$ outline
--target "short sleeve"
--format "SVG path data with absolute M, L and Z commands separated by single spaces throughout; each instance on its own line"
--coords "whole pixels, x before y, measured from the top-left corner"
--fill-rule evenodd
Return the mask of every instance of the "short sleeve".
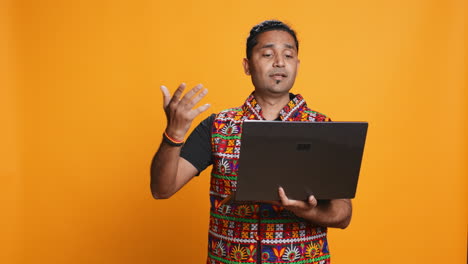
M 188 138 L 182 148 L 180 156 L 190 162 L 198 171 L 198 175 L 205 169 L 212 164 L 211 134 L 211 130 L 213 125 L 215 114 L 212 114 L 207 118 L 200 123 L 193 131 Z

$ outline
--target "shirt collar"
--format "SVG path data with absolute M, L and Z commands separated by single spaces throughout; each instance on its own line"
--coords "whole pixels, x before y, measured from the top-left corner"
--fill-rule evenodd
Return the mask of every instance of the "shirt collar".
M 279 114 L 279 119 L 282 121 L 294 121 L 300 113 L 302 109 L 306 108 L 307 105 L 303 97 L 299 94 L 293 95 L 295 94 L 290 93 L 290 100 L 282 109 Z M 256 100 L 253 92 L 246 100 L 242 108 L 247 119 L 252 120 L 266 120 L 263 116 L 261 107 Z

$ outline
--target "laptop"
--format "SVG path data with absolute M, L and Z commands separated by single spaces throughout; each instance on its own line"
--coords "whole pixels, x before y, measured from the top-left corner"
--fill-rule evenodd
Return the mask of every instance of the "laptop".
M 316 199 L 335 199 L 346 198 L 350 199 L 355 197 L 368 126 L 368 122 L 290 122 L 247 120 L 243 123 L 237 182 L 237 188 L 233 201 L 248 201 L 279 200 L 278 191 L 279 186 L 283 187 L 289 199 L 306 200 L 310 195 L 314 195 Z

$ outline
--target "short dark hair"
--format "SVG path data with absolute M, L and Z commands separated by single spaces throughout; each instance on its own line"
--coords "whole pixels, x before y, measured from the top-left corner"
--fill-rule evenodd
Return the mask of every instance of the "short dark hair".
M 251 29 L 249 37 L 247 38 L 246 49 L 246 53 L 247 59 L 250 59 L 252 52 L 253 47 L 258 43 L 257 38 L 258 35 L 266 31 L 279 30 L 287 32 L 293 37 L 295 42 L 297 51 L 299 50 L 299 44 L 296 35 L 295 31 L 292 29 L 286 24 L 280 21 L 276 20 L 266 20 L 256 25 Z

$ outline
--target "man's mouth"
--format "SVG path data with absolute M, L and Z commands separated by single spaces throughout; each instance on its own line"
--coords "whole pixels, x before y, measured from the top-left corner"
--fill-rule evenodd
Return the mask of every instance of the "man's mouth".
M 273 74 L 269 74 L 271 75 L 269 76 L 275 80 L 282 80 L 287 77 L 287 74 L 283 73 L 275 73 Z

